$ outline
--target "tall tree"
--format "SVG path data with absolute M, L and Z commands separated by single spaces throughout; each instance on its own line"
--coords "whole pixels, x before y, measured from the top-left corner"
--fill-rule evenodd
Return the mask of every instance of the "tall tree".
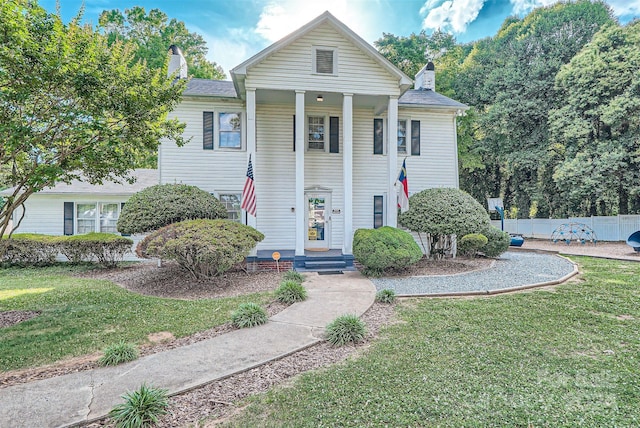
M 19 207 L 35 192 L 58 183 L 80 178 L 95 184 L 107 179 L 128 180 L 138 158 L 146 153 L 156 151 L 160 138 L 167 138 L 183 145 L 182 132 L 185 127 L 176 120 L 167 120 L 167 114 L 178 104 L 185 82 L 172 83 L 166 77 L 166 70 L 149 68 L 143 63 L 134 61 L 135 46 L 117 41 L 109 45 L 105 37 L 80 24 L 80 15 L 65 25 L 58 16 L 48 13 L 33 0 L 8 0 L 0 3 L 0 125 L 0 164 L 15 189 L 0 210 L 0 237 L 4 233 L 14 210 Z
M 225 79 L 225 73 L 219 65 L 206 59 L 208 49 L 205 41 L 201 35 L 189 31 L 183 22 L 175 19 L 170 20 L 166 14 L 158 9 L 153 9 L 147 14 L 143 7 L 137 6 L 130 9 L 125 9 L 124 14 L 118 9 L 103 11 L 99 18 L 99 27 L 108 37 L 110 43 L 117 41 L 126 41 L 134 43 L 137 47 L 135 54 L 135 60 L 144 59 L 150 68 L 161 68 L 166 60 L 166 54 L 170 45 L 174 44 L 180 47 L 187 61 L 190 77 L 222 80 Z
M 567 63 L 593 36 L 602 26 L 613 22 L 611 11 L 607 5 L 600 1 L 581 0 L 574 3 L 560 3 L 550 7 L 536 9 L 523 19 L 508 18 L 494 38 L 478 42 L 463 65 L 461 75 L 455 84 L 456 93 L 462 101 L 474 105 L 478 110 L 478 126 L 481 130 L 477 144 L 488 156 L 483 163 L 493 166 L 486 171 L 500 171 L 501 191 L 506 206 L 516 206 L 520 217 L 528 217 L 532 206 L 537 206 L 538 214 L 556 214 L 560 207 L 547 205 L 552 201 L 544 195 L 552 191 L 541 180 L 544 165 L 548 162 L 549 132 L 547 121 L 549 110 L 563 104 L 563 98 L 556 92 L 554 84 L 555 77 L 561 66 Z
M 561 160 L 555 167 L 553 177 L 559 190 L 568 203 L 571 213 L 598 215 L 623 214 L 640 211 L 640 21 L 636 21 L 623 27 L 612 24 L 600 31 L 557 75 L 556 88 L 564 100 L 564 105 L 551 111 L 549 119 L 552 139 L 552 149 Z

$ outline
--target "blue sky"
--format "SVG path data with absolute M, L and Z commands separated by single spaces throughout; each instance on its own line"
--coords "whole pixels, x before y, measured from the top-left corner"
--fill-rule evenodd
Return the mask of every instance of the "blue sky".
M 511 15 L 524 16 L 535 7 L 553 4 L 557 0 L 324 0 L 316 2 L 307 0 L 101 0 L 59 0 L 61 15 L 66 22 L 77 13 L 84 2 L 85 8 L 84 21 L 96 25 L 100 11 L 114 9 L 123 10 L 138 5 L 148 10 L 158 7 L 170 17 L 184 22 L 189 30 L 201 34 L 207 42 L 209 48 L 208 59 L 221 65 L 226 72 L 254 54 L 328 10 L 368 42 L 372 43 L 386 33 L 404 36 L 423 30 L 430 32 L 437 28 L 450 32 L 462 43 L 494 35 L 506 17 Z M 640 16 L 640 0 L 607 0 L 620 22 L 625 23 Z M 41 5 L 52 12 L 56 11 L 56 0 L 39 0 Z

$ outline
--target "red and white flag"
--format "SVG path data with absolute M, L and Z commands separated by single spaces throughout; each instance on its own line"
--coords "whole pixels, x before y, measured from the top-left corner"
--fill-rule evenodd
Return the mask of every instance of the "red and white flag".
M 409 208 L 409 196 L 407 176 L 406 165 L 406 158 L 403 162 L 402 168 L 400 173 L 398 179 L 401 185 L 400 191 L 398 197 L 398 206 L 402 212 L 406 212 Z
M 256 215 L 256 200 L 254 182 L 254 177 L 252 163 L 250 154 L 249 158 L 248 167 L 246 175 L 246 179 L 242 194 L 241 208 L 245 210 L 249 214 L 255 217 Z

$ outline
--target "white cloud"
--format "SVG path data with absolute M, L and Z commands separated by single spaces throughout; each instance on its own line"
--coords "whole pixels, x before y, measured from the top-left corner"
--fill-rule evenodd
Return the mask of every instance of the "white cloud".
M 302 2 L 298 0 L 272 0 L 262 9 L 255 31 L 269 42 L 274 42 L 288 35 L 327 10 L 355 32 L 370 41 L 379 37 L 379 30 L 375 30 L 375 12 L 378 8 L 378 2 L 372 2 L 341 0 L 325 0 L 318 2 Z
M 474 21 L 477 17 L 484 4 L 485 0 L 448 0 L 443 2 L 436 0 L 427 0 L 425 4 L 421 9 L 421 14 L 427 14 L 423 21 L 423 29 L 440 29 L 454 32 L 455 33 L 461 33 L 465 31 L 468 24 Z
M 640 15 L 640 0 L 608 0 L 607 2 L 613 9 L 616 16 Z
M 509 0 L 513 6 L 513 13 L 518 15 L 522 15 L 526 14 L 535 8 L 540 7 L 548 6 L 554 4 L 558 2 L 558 0 Z

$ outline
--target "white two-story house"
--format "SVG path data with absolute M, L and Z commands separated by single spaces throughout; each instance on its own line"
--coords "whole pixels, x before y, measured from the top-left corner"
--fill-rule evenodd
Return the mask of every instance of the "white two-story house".
M 182 183 L 194 185 L 214 194 L 226 205 L 232 218 L 257 228 L 266 236 L 248 261 L 269 261 L 274 251 L 297 268 L 348 267 L 353 264 L 352 247 L 355 229 L 397 225 L 397 199 L 399 171 L 405 159 L 410 193 L 433 187 L 458 187 L 458 169 L 455 119 L 468 107 L 435 92 L 435 73 L 431 62 L 422 69 L 414 82 L 329 12 L 325 13 L 231 70 L 232 81 L 190 79 L 181 103 L 171 115 L 186 123 L 185 136 L 191 140 L 181 148 L 168 141 L 161 144 L 159 155 L 159 179 L 161 183 Z M 252 162 L 257 207 L 255 216 L 246 214 L 240 207 L 250 156 Z M 170 74 L 179 71 L 182 78 L 187 76 L 186 65 L 178 48 L 172 47 Z

